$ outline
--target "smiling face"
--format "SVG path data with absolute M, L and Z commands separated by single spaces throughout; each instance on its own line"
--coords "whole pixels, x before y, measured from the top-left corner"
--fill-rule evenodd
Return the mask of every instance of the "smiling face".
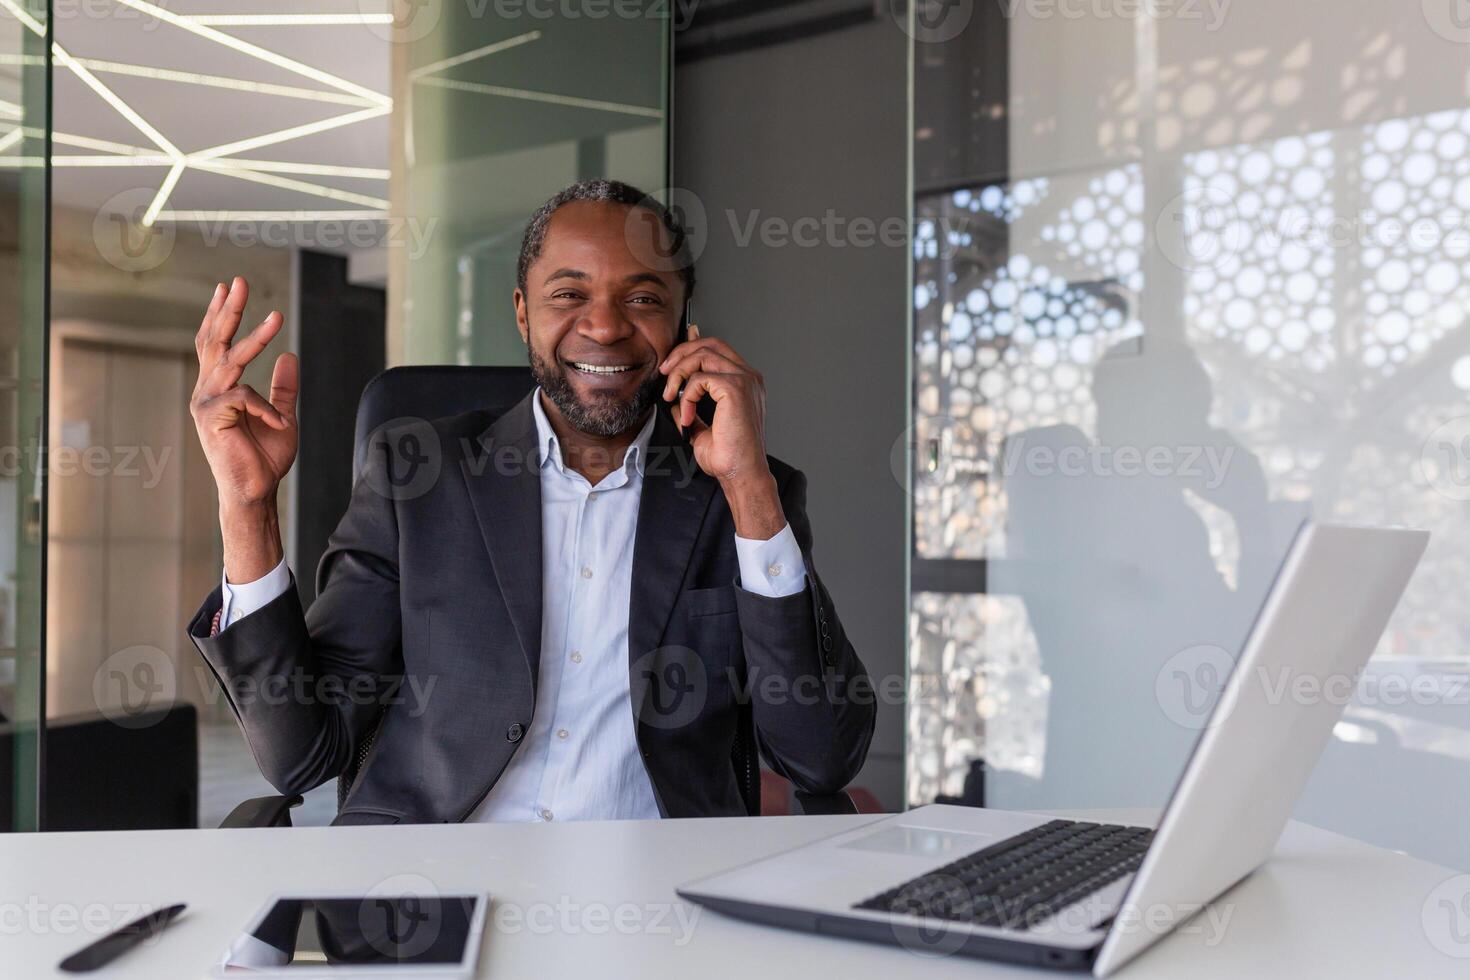
M 657 367 L 675 344 L 685 289 L 678 273 L 653 269 L 637 257 L 659 255 L 660 222 L 629 220 L 631 208 L 622 204 L 578 201 L 561 206 L 550 219 L 540 254 L 527 270 L 525 289 L 517 289 L 514 296 L 518 327 L 527 346 L 534 378 L 569 424 L 590 436 L 618 436 L 639 425 L 661 394 L 664 380 Z

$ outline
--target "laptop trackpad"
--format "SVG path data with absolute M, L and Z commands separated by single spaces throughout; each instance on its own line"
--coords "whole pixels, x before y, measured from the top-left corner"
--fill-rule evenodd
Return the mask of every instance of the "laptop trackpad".
M 943 857 L 951 854 L 956 858 L 980 849 L 996 839 L 996 835 L 971 833 L 902 825 L 897 825 L 877 830 L 840 846 L 842 848 L 931 857 Z

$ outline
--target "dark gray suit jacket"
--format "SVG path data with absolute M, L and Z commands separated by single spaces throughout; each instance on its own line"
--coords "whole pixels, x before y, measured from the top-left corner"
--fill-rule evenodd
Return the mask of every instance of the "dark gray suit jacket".
M 542 552 L 537 436 L 529 397 L 496 421 L 484 411 L 416 425 L 379 439 L 318 569 L 318 598 L 304 614 L 295 588 L 212 637 L 209 625 L 223 598 L 216 589 L 189 625 L 189 634 L 221 683 L 265 777 L 282 793 L 301 793 L 338 776 L 382 721 L 336 823 L 462 822 L 488 793 L 523 740 L 532 718 L 540 657 Z M 731 753 L 739 730 L 753 728 L 765 761 L 799 789 L 823 794 L 845 787 L 864 762 L 874 723 L 873 689 L 815 569 L 803 474 L 772 458 L 784 512 L 807 561 L 807 590 L 787 598 L 765 598 L 739 588 L 733 519 L 718 484 L 695 467 L 692 450 L 660 407 L 649 447 L 635 539 L 629 630 L 630 685 L 637 740 L 662 815 L 673 817 L 746 814 Z

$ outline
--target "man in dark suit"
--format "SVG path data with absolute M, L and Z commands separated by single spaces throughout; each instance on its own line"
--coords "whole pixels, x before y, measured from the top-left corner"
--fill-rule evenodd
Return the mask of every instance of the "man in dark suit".
M 200 374 L 190 408 L 220 492 L 225 574 L 188 629 L 228 696 L 264 776 L 283 793 L 300 793 L 333 778 L 361 755 L 361 766 L 336 823 L 640 818 L 747 814 L 757 761 L 740 750 L 753 742 L 771 768 L 810 793 L 839 791 L 865 759 L 874 721 L 872 688 L 814 568 L 803 474 L 765 454 L 763 378 L 730 347 L 686 322 L 695 273 L 682 227 L 667 210 L 626 184 L 591 180 L 566 188 L 531 217 L 518 265 L 515 314 L 539 388 L 502 417 L 475 411 L 416 427 L 418 457 L 433 462 L 427 482 L 396 470 L 393 433 L 377 443 L 317 572 L 318 598 L 304 613 L 283 557 L 275 495 L 296 454 L 297 363 L 290 353 L 277 358 L 268 399 L 239 382 L 243 371 L 282 328 L 278 311 L 236 341 L 248 291 L 243 279 L 217 288 L 197 334 Z M 715 404 L 708 423 L 695 412 L 705 397 Z

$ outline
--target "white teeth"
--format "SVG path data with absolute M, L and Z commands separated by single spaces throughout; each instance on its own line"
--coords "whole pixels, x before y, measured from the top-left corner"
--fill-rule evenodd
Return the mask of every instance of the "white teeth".
M 578 370 L 590 373 L 607 374 L 621 373 L 632 369 L 632 365 L 614 366 L 595 365 L 577 362 L 572 362 L 572 365 Z

